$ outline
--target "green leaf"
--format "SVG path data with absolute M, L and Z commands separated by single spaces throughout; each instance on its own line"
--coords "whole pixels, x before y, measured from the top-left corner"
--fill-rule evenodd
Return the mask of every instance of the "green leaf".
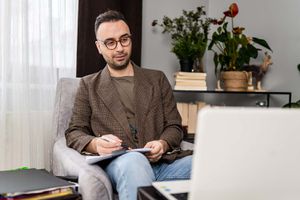
M 214 45 L 214 41 L 213 40 L 209 43 L 208 50 L 212 50 L 212 46 Z
M 214 59 L 215 69 L 215 75 L 217 75 L 217 68 L 219 63 L 218 59 L 218 55 L 216 52 L 214 55 L 213 61 Z
M 222 27 L 218 27 L 217 30 L 218 33 L 221 33 L 222 31 Z
M 289 104 L 286 104 L 282 107 L 285 108 L 300 108 L 300 103 L 295 103 L 293 102 Z
M 249 43 L 247 38 L 243 33 L 240 39 L 241 44 L 244 46 L 245 46 Z
M 248 55 L 253 58 L 256 58 L 258 56 L 258 52 L 257 47 L 256 49 L 253 45 L 249 44 L 247 46 L 248 51 Z
M 222 27 L 224 28 L 222 29 L 226 32 L 227 32 L 227 28 L 228 22 L 225 22 Z
M 272 52 L 273 52 L 269 45 L 268 44 L 265 40 L 254 37 L 252 39 L 254 43 L 256 43 L 266 48 Z

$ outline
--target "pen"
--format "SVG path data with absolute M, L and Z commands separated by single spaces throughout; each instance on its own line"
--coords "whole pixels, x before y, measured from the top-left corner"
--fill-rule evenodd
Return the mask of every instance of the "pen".
M 114 142 L 115 144 L 116 141 L 108 137 L 107 138 L 104 134 L 104 136 L 101 136 L 100 138 L 108 142 Z
M 123 143 L 122 142 L 121 146 L 123 149 L 128 150 L 129 148 L 129 146 Z
M 101 136 L 101 140 L 102 139 L 108 142 L 116 142 L 116 141 L 108 137 L 107 138 L 104 134 L 104 136 Z M 121 143 L 121 146 L 122 148 L 127 150 L 128 148 L 129 150 L 129 146 L 123 143 Z
M 181 148 L 177 148 L 173 149 L 173 150 L 166 153 L 168 155 L 180 152 L 181 150 Z

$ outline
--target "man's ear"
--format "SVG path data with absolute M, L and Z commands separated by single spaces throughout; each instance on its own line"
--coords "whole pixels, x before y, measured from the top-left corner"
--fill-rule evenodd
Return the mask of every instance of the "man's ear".
M 95 44 L 100 55 L 101 54 L 102 56 L 102 50 L 101 52 L 100 44 L 96 41 L 95 40 Z

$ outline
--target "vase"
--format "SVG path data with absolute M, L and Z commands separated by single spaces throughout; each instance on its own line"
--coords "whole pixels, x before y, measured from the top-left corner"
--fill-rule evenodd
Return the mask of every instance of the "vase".
M 223 71 L 225 72 L 221 72 L 221 79 L 223 83 L 223 89 L 227 91 L 247 91 L 248 85 L 248 73 L 245 71 Z
M 192 72 L 193 68 L 193 65 L 194 61 L 189 59 L 186 59 L 178 61 L 180 62 L 180 71 L 187 72 Z

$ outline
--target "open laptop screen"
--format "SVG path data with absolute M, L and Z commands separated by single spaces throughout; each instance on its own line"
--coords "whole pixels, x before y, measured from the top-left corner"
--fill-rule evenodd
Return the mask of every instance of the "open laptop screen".
M 190 195 L 190 199 L 194 200 L 198 199 L 205 200 L 241 200 L 239 199 L 248 200 L 258 199 L 269 200 L 300 199 L 300 110 L 265 108 L 227 108 L 206 108 L 201 111 L 198 116 L 198 121 L 194 151 L 192 177 Z

